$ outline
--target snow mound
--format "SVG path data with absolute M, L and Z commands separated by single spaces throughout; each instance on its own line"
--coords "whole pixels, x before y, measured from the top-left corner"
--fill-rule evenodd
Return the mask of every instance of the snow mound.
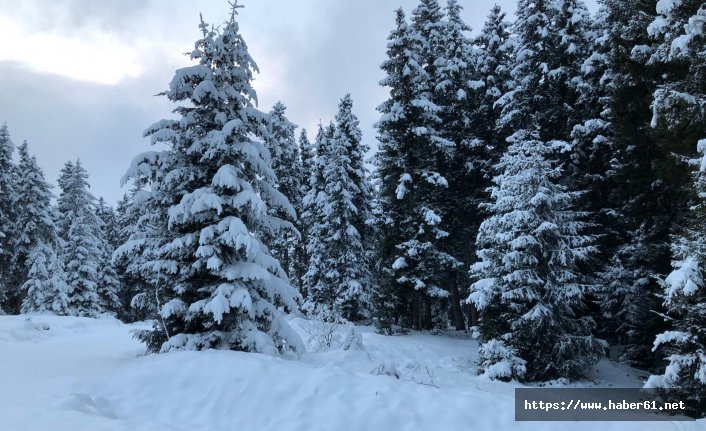
M 523 423 L 514 421 L 514 384 L 498 383 L 476 376 L 473 365 L 478 353 L 477 343 L 466 338 L 413 333 L 403 336 L 382 337 L 368 327 L 356 327 L 353 335 L 348 325 L 338 328 L 335 336 L 352 341 L 348 350 L 341 347 L 320 353 L 306 353 L 298 359 L 287 359 L 259 354 L 224 351 L 182 352 L 144 356 L 144 348 L 131 337 L 130 331 L 150 324 L 124 325 L 112 319 L 89 319 L 34 316 L 28 321 L 18 316 L 0 316 L 0 429 L 30 431 L 211 431 L 254 430 L 301 431 L 334 430 L 428 430 L 439 431 L 463 429 L 526 430 L 594 430 L 596 423 Z M 701 430 L 705 421 L 688 423 L 642 422 L 600 423 L 602 431 Z M 615 380 L 627 370 L 608 362 L 597 367 L 597 372 L 604 380 Z M 26 342 L 15 339 L 17 334 L 45 334 Z M 302 319 L 293 319 L 293 327 L 301 331 Z

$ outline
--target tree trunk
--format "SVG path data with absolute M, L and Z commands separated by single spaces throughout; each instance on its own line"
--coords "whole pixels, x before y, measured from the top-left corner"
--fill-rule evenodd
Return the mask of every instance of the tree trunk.
M 432 299 L 427 296 L 424 300 L 424 306 L 425 304 L 424 310 L 425 312 L 423 326 L 424 329 L 429 330 L 433 329 L 432 308 Z
M 460 294 L 457 281 L 459 277 L 450 277 L 451 280 L 453 280 L 450 287 L 451 293 L 451 311 L 455 329 L 460 331 L 466 329 L 464 316 L 462 310 Z
M 421 330 L 421 299 L 419 295 L 420 294 L 416 294 L 413 300 L 412 319 L 412 328 L 415 330 Z

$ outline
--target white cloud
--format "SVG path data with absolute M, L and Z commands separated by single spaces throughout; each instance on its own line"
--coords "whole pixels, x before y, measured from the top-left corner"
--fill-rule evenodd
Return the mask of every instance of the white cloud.
M 23 64 L 37 71 L 55 74 L 73 79 L 104 84 L 116 84 L 127 78 L 139 76 L 143 71 L 138 60 L 140 54 L 137 49 L 122 42 L 115 37 L 105 33 L 92 32 L 81 38 L 74 36 L 66 36 L 51 32 L 32 32 L 22 27 L 8 17 L 0 16 L 0 40 L 6 41 L 0 51 L 0 61 L 11 61 Z

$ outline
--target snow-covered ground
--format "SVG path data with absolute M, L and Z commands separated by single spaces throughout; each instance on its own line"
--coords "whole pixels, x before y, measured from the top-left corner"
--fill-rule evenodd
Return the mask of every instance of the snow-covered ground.
M 332 350 L 306 354 L 299 358 L 277 358 L 262 355 L 220 351 L 189 352 L 144 356 L 144 347 L 131 338 L 130 330 L 146 324 L 126 325 L 111 319 L 97 320 L 47 316 L 0 316 L 0 431 L 193 430 L 249 430 L 435 430 L 595 430 L 706 430 L 706 421 L 673 423 L 658 422 L 572 423 L 514 423 L 514 385 L 489 381 L 475 376 L 472 369 L 478 345 L 462 335 L 437 336 L 415 333 L 406 336 L 382 337 L 369 328 L 356 328 L 362 334 L 362 344 L 342 351 L 336 342 Z M 639 386 L 642 376 L 627 368 L 605 361 L 597 366 L 588 385 Z M 308 321 L 296 319 L 292 321 L 306 342 Z M 338 341 L 345 339 L 351 328 L 338 327 Z

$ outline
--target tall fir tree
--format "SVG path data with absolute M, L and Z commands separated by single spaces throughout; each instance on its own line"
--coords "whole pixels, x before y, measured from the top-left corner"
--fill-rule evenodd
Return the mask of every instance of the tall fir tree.
M 280 212 L 277 216 L 287 221 L 277 232 L 272 240 L 272 248 L 273 256 L 279 260 L 294 285 L 301 287 L 302 262 L 298 259 L 301 242 L 301 235 L 298 229 L 302 198 L 301 183 L 302 169 L 299 151 L 295 136 L 296 126 L 287 119 L 285 105 L 278 101 L 270 112 L 270 121 L 271 137 L 268 141 L 268 146 L 272 159 L 272 166 L 277 178 L 277 188 L 289 201 L 295 209 L 296 217 L 290 217 L 285 213 Z
M 706 215 L 704 204 L 706 197 L 706 180 L 703 170 L 696 174 L 696 187 L 701 197 L 701 203 L 692 209 L 687 226 L 676 235 L 672 247 L 674 258 L 673 264 L 674 270 L 664 281 L 664 303 L 669 317 L 670 329 L 657 335 L 652 349 L 662 356 L 666 355 L 667 364 L 660 374 L 652 375 L 646 383 L 646 387 L 671 389 L 671 395 L 685 402 L 692 413 L 702 417 L 706 411 L 706 325 L 706 285 L 704 279 L 704 265 L 706 261 Z M 706 142 L 700 148 L 706 153 Z
M 495 177 L 492 192 L 493 201 L 488 209 L 492 215 L 481 225 L 477 240 L 479 262 L 473 265 L 472 272 L 475 281 L 470 299 L 481 312 L 479 330 L 484 342 L 480 359 L 481 371 L 492 378 L 534 381 L 579 376 L 602 356 L 602 346 L 592 335 L 592 320 L 583 313 L 585 295 L 595 287 L 579 271 L 579 264 L 595 252 L 593 238 L 580 233 L 585 227 L 581 214 L 572 210 L 572 204 L 577 195 L 559 183 L 561 171 L 556 162 L 551 161 L 552 147 L 539 139 L 539 132 L 530 133 L 519 131 L 509 139 L 510 146 L 497 167 L 501 174 Z
M 62 190 L 57 203 L 59 211 L 59 229 L 63 247 L 62 258 L 64 262 L 67 281 L 69 288 L 69 313 L 73 315 L 93 317 L 105 311 L 99 292 L 102 288 L 101 281 L 101 269 L 105 262 L 101 241 L 101 221 L 95 211 L 95 199 L 89 190 L 88 173 L 78 159 L 75 163 L 67 162 L 63 168 L 58 182 Z
M 15 273 L 12 267 L 14 256 L 11 244 L 15 223 L 14 218 L 13 203 L 16 199 L 15 184 L 15 177 L 16 169 L 13 161 L 14 145 L 11 139 L 7 125 L 3 124 L 0 128 L 0 313 L 6 312 L 15 313 L 19 311 L 19 293 L 17 289 Z
M 310 268 L 318 274 L 316 283 L 310 286 L 308 300 L 315 310 L 323 307 L 349 320 L 356 321 L 370 315 L 370 276 L 369 265 L 370 237 L 367 223 L 371 216 L 371 192 L 364 160 L 368 148 L 363 143 L 358 119 L 352 112 L 353 101 L 347 94 L 340 102 L 333 131 L 325 150 L 318 155 L 322 177 L 325 181 L 321 193 L 317 193 L 315 202 L 316 210 L 312 223 L 317 226 L 315 231 L 316 239 L 311 245 L 310 252 L 314 265 Z
M 153 143 L 167 145 L 165 150 L 146 153 L 137 157 L 125 177 L 146 192 L 141 200 L 150 222 L 142 233 L 143 277 L 163 290 L 151 293 L 159 302 L 159 315 L 153 330 L 140 335 L 152 351 L 224 349 L 269 353 L 304 350 L 301 339 L 288 325 L 278 306 L 290 311 L 298 309 L 299 293 L 286 281 L 286 273 L 260 238 L 269 238 L 284 221 L 273 213 L 282 210 L 287 217 L 295 218 L 295 209 L 277 188 L 277 177 L 272 167 L 272 157 L 266 146 L 272 137 L 266 126 L 271 117 L 255 108 L 256 94 L 251 84 L 256 66 L 240 33 L 236 19 L 238 6 L 233 3 L 230 17 L 221 28 L 213 28 L 201 21 L 202 38 L 197 41 L 190 57 L 198 64 L 177 70 L 168 90 L 162 94 L 177 105 L 178 120 L 160 120 L 145 131 Z M 129 245 L 123 251 L 129 255 L 138 248 Z
M 589 230 L 596 234 L 599 253 L 592 262 L 591 269 L 598 272 L 604 269 L 614 253 L 618 236 L 614 230 L 616 223 L 616 204 L 610 198 L 612 188 L 611 175 L 613 175 L 615 151 L 610 138 L 610 128 L 607 116 L 610 110 L 605 106 L 609 96 L 610 76 L 608 72 L 609 31 L 605 17 L 606 9 L 601 8 L 593 21 L 584 22 L 585 13 L 582 7 L 577 18 L 581 24 L 578 28 L 582 28 L 583 38 L 580 42 L 585 54 L 579 70 L 572 68 L 572 82 L 575 86 L 576 94 L 575 111 L 577 115 L 571 132 L 570 141 L 572 146 L 571 159 L 567 166 L 568 183 L 573 189 L 583 191 L 576 204 L 579 209 L 591 214 L 592 226 Z M 580 37 L 579 33 L 567 40 Z
M 393 323 L 416 329 L 431 328 L 433 307 L 438 299 L 447 297 L 448 293 L 443 287 L 443 276 L 459 262 L 440 248 L 440 244 L 449 236 L 442 226 L 438 196 L 448 185 L 448 181 L 437 171 L 438 164 L 449 156 L 450 143 L 439 137 L 435 127 L 439 124 L 438 108 L 431 99 L 430 83 L 432 78 L 423 66 L 424 41 L 424 36 L 408 26 L 403 11 L 397 10 L 396 28 L 389 37 L 388 58 L 381 66 L 387 75 L 380 84 L 390 88 L 390 98 L 377 108 L 382 116 L 377 126 L 380 144 L 376 162 L 380 186 L 379 199 L 383 227 L 379 245 L 382 275 L 376 296 L 378 325 L 382 331 L 389 332 Z M 415 11 L 416 27 L 435 32 L 434 24 L 439 11 L 434 11 L 433 2 L 423 2 Z M 426 17 L 432 20 L 425 24 Z
M 576 125 L 583 123 L 585 116 L 583 101 L 579 90 L 584 80 L 582 68 L 592 51 L 593 34 L 591 17 L 583 0 L 557 0 L 549 10 L 550 24 L 549 23 L 550 41 L 547 48 L 550 56 L 549 71 L 546 76 L 550 82 L 550 108 L 545 108 L 549 123 L 554 127 L 552 139 L 560 139 L 570 143 L 572 131 Z M 573 152 L 573 148 L 566 159 L 570 159 Z M 568 160 L 563 163 L 568 164 Z
M 122 320 L 128 322 L 136 321 L 140 317 L 148 317 L 141 314 L 135 309 L 131 305 L 132 298 L 141 291 L 147 289 L 138 289 L 140 282 L 139 277 L 135 277 L 129 267 L 134 271 L 136 267 L 135 262 L 124 258 L 119 249 L 130 240 L 131 235 L 138 229 L 139 215 L 138 210 L 133 203 L 133 197 L 137 190 L 131 190 L 130 193 L 125 193 L 117 203 L 114 213 L 114 234 L 115 248 L 111 256 L 111 261 L 115 269 L 116 275 L 120 284 L 120 289 L 118 295 L 120 303 L 118 317 Z
M 302 219 L 307 227 L 307 234 L 306 251 L 308 256 L 307 265 L 307 270 L 304 276 L 304 289 L 307 300 L 304 307 L 310 312 L 316 312 L 315 307 L 317 303 L 332 304 L 335 298 L 325 298 L 321 295 L 315 295 L 313 291 L 322 291 L 318 288 L 323 282 L 324 272 L 322 259 L 324 246 L 324 227 L 321 223 L 324 217 L 322 203 L 326 201 L 326 180 L 324 173 L 331 141 L 336 127 L 332 124 L 325 128 L 320 123 L 314 145 L 316 156 L 315 160 L 311 161 L 311 168 L 307 193 L 303 199 L 303 210 Z
M 107 204 L 105 200 L 101 195 L 96 202 L 96 214 L 102 222 L 104 238 L 110 248 L 114 249 L 118 247 L 119 245 L 117 237 L 118 235 L 117 229 L 118 229 L 116 217 L 117 217 L 115 209 Z
M 16 187 L 17 193 L 14 207 L 23 209 L 18 211 L 16 223 L 17 229 L 16 234 L 13 238 L 13 247 L 15 251 L 14 268 L 21 276 L 22 283 L 21 288 L 22 295 L 21 313 L 40 312 L 51 312 L 60 315 L 69 315 L 69 305 L 68 288 L 61 258 L 61 243 L 56 230 L 54 209 L 51 204 L 52 195 L 50 186 L 46 181 L 43 173 L 34 156 L 30 156 L 26 141 L 19 148 L 18 177 Z
M 480 33 L 474 40 L 475 55 L 473 55 L 474 65 L 474 74 L 477 80 L 474 84 L 471 97 L 477 99 L 470 105 L 475 108 L 471 114 L 473 121 L 472 128 L 474 137 L 481 141 L 480 144 L 492 152 L 492 160 L 491 167 L 498 162 L 507 145 L 503 136 L 495 129 L 499 121 L 502 106 L 499 101 L 513 86 L 511 74 L 513 53 L 515 49 L 516 41 L 510 31 L 510 25 L 506 20 L 506 15 L 497 4 L 491 10 Z
M 613 230 L 618 233 L 618 244 L 611 264 L 606 269 L 603 285 L 617 287 L 604 293 L 605 314 L 610 317 L 604 320 L 606 336 L 611 343 L 625 346 L 623 360 L 643 368 L 656 369 L 661 361 L 651 350 L 652 339 L 666 328 L 660 314 L 664 311 L 658 296 L 661 291 L 659 279 L 670 272 L 670 232 L 683 223 L 688 203 L 692 198 L 690 171 L 682 158 L 673 155 L 694 157 L 696 153 L 694 146 L 673 138 L 660 129 L 651 127 L 653 94 L 662 80 L 665 70 L 661 67 L 650 63 L 654 43 L 648 32 L 648 27 L 656 17 L 656 0 L 604 0 L 608 47 L 606 79 L 609 91 L 605 103 L 609 130 L 607 136 L 614 151 L 614 173 L 611 177 L 610 201 L 623 203 L 614 210 L 619 214 Z M 629 314 L 610 306 L 627 302 L 636 304 Z M 612 328 L 623 328 L 616 332 Z
M 298 142 L 302 168 L 301 173 L 300 181 L 302 193 L 304 196 L 309 191 L 312 173 L 314 172 L 316 161 L 316 149 L 315 145 L 311 143 L 308 137 L 306 129 L 302 129 L 300 133 L 299 140 Z
M 563 120 L 552 126 L 550 118 L 555 112 L 560 112 L 562 107 L 551 104 L 552 90 L 552 81 L 549 76 L 553 58 L 553 38 L 550 32 L 552 5 L 549 0 L 519 0 L 517 7 L 517 18 L 513 25 L 513 30 L 518 38 L 514 64 L 512 66 L 511 76 L 514 82 L 513 87 L 501 97 L 498 103 L 502 106 L 502 112 L 497 124 L 500 132 L 506 137 L 511 136 L 514 132 L 524 129 L 531 132 L 536 124 L 541 132 L 540 139 L 547 141 L 558 139 L 557 128 L 565 127 Z
M 697 196 L 683 229 L 673 237 L 673 271 L 664 281 L 664 304 L 669 317 L 670 330 L 657 335 L 653 349 L 661 355 L 667 354 L 668 364 L 661 375 L 652 376 L 647 383 L 648 387 L 670 388 L 677 391 L 679 398 L 687 401 L 692 412 L 702 416 L 706 410 L 706 287 L 704 283 L 703 271 L 706 255 L 705 204 L 706 194 L 706 115 L 703 108 L 706 104 L 706 9 L 701 1 L 661 2 L 656 5 L 657 17 L 648 27 L 648 33 L 656 40 L 650 62 L 664 70 L 663 80 L 654 93 L 652 126 L 674 141 L 697 148 L 702 159 L 696 161 L 697 169 L 694 175 L 694 191 Z
M 460 151 L 467 154 L 464 166 L 470 175 L 466 175 L 472 184 L 467 199 L 472 206 L 456 223 L 464 223 L 471 227 L 469 234 L 465 236 L 468 256 L 464 263 L 466 268 L 476 260 L 475 241 L 480 225 L 487 216 L 481 204 L 491 201 L 487 191 L 495 174 L 494 169 L 507 146 L 504 136 L 496 129 L 503 108 L 499 101 L 513 86 L 511 74 L 513 54 L 516 46 L 516 38 L 510 33 L 510 25 L 506 20 L 506 15 L 499 6 L 495 5 L 488 15 L 480 33 L 473 41 L 473 80 L 469 82 L 470 90 L 467 108 L 471 119 L 466 144 Z M 472 303 L 469 303 L 469 326 L 477 324 L 478 314 Z M 463 181 L 452 178 L 452 182 L 458 183 L 460 188 L 464 188 Z
M 147 211 L 146 205 L 149 196 L 148 192 L 137 187 L 132 187 L 130 191 L 121 198 L 116 209 L 117 237 L 119 245 L 113 254 L 112 259 L 121 284 L 120 297 L 122 311 L 118 316 L 125 321 L 134 321 L 150 319 L 159 319 L 159 310 L 165 289 L 162 283 L 160 271 L 153 272 L 150 264 L 152 260 L 156 256 L 155 251 L 159 246 L 159 240 L 161 232 L 158 227 L 162 220 L 163 211 Z M 158 332 L 155 339 L 161 339 Z
M 104 310 L 116 315 L 121 315 L 123 311 L 120 296 L 120 291 L 122 287 L 112 259 L 113 254 L 117 247 L 117 228 L 114 209 L 106 204 L 104 199 L 101 197 L 97 200 L 95 212 L 100 222 L 100 228 L 98 232 L 99 245 L 101 254 L 100 259 L 101 262 L 98 277 L 98 291 L 101 301 L 101 306 Z
M 470 299 L 481 312 L 479 328 L 485 344 L 480 360 L 481 370 L 494 378 L 536 380 L 578 376 L 602 355 L 602 348 L 592 335 L 593 324 L 585 309 L 588 294 L 593 290 L 591 279 L 582 272 L 582 265 L 595 251 L 594 238 L 584 232 L 586 214 L 575 211 L 574 205 L 579 193 L 564 185 L 564 168 L 571 123 L 568 94 L 572 62 L 558 50 L 552 27 L 562 21 L 555 18 L 560 13 L 552 2 L 520 0 L 514 29 L 518 37 L 516 59 L 511 73 L 515 86 L 500 98 L 502 110 L 497 129 L 508 134 L 509 147 L 496 167 L 491 204 L 486 206 L 492 214 L 481 226 L 476 242 L 479 263 L 473 265 L 471 273 L 475 281 Z
M 301 197 L 299 219 L 299 229 L 301 238 L 297 246 L 297 260 L 299 263 L 297 277 L 300 293 L 305 296 L 307 295 L 307 279 L 306 275 L 310 264 L 310 256 L 308 252 L 308 245 L 312 228 L 312 220 L 308 217 L 307 208 L 305 201 L 312 187 L 311 182 L 315 172 L 316 162 L 316 146 L 312 144 L 308 138 L 306 129 L 302 129 L 298 141 L 301 168 L 300 175 L 300 193 Z
M 458 331 L 466 328 L 464 316 L 461 307 L 461 288 L 467 294 L 468 279 L 465 270 L 473 261 L 473 251 L 469 237 L 475 236 L 483 217 L 477 206 L 485 198 L 486 178 L 489 165 L 487 149 L 475 135 L 475 120 L 472 116 L 478 100 L 472 97 L 472 92 L 480 87 L 481 83 L 474 67 L 474 58 L 471 41 L 468 34 L 471 30 L 461 17 L 462 6 L 455 0 L 449 0 L 444 10 L 446 15 L 440 36 L 441 52 L 435 62 L 434 90 L 437 95 L 441 124 L 439 128 L 440 135 L 453 146 L 453 154 L 446 160 L 440 158 L 437 169 L 448 181 L 448 187 L 438 198 L 442 212 L 441 218 L 449 235 L 442 245 L 447 253 L 457 260 L 458 264 L 452 266 L 441 276 L 443 288 L 450 293 L 448 304 L 452 323 Z M 435 318 L 446 321 L 445 307 L 441 307 Z

